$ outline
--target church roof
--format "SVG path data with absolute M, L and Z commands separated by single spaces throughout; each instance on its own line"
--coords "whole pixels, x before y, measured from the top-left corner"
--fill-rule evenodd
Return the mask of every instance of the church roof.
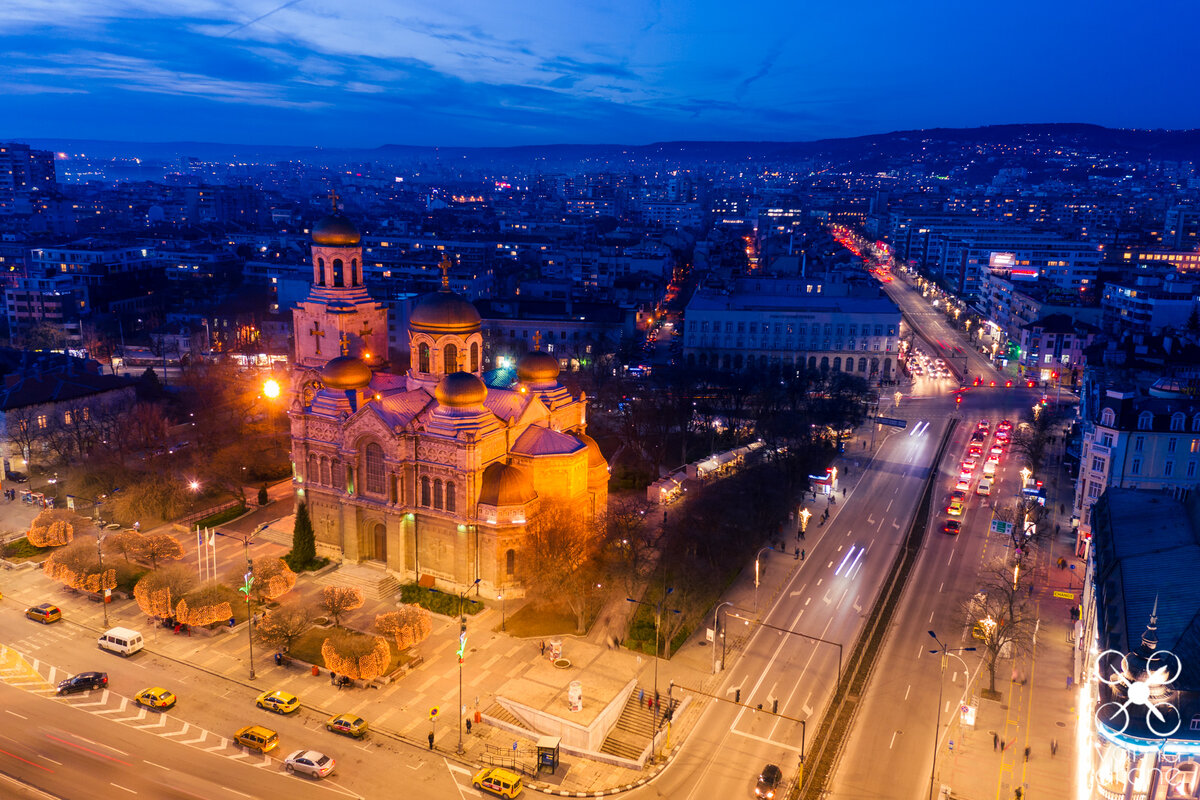
M 510 452 L 516 455 L 534 456 L 563 455 L 574 453 L 586 448 L 585 444 L 573 436 L 555 431 L 549 428 L 538 426 L 530 426 L 517 440 L 511 448 Z
M 491 389 L 484 401 L 484 405 L 499 418 L 510 424 L 522 414 L 530 401 L 530 396 L 515 391 L 502 389 Z
M 478 502 L 481 504 L 495 506 L 522 505 L 536 498 L 537 494 L 528 475 L 518 467 L 495 461 L 484 470 Z
M 423 389 L 416 389 L 411 391 L 399 392 L 383 396 L 380 400 L 373 402 L 372 406 L 377 410 L 381 418 L 394 429 L 405 427 L 425 409 L 433 403 L 433 397 L 429 392 Z
M 409 326 L 411 330 L 436 334 L 445 333 L 470 333 L 480 330 L 481 318 L 475 306 L 465 299 L 446 289 L 420 297 L 410 315 Z

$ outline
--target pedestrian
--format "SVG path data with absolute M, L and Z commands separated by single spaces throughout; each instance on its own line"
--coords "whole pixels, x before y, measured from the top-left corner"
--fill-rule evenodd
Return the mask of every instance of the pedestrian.
M 1061 527 L 1059 523 L 1056 523 L 1055 528 L 1055 534 L 1056 536 L 1060 534 L 1060 527 Z
M 337 677 L 336 673 L 331 669 L 329 674 L 330 678 L 330 685 L 336 685 L 337 681 Z
M 428 735 L 428 741 L 429 749 L 432 750 L 434 749 L 434 733 L 431 731 Z
M 1052 757 L 1056 756 L 1057 750 L 1057 740 L 1052 738 L 1050 745 L 1050 749 Z
M 1024 748 L 1024 761 L 1028 762 L 1029 760 L 1031 749 L 1029 745 Z
M 639 694 L 638 698 L 639 706 L 645 699 L 645 689 L 639 689 Z
M 1034 589 L 1032 582 L 1028 585 L 1028 596 L 1032 596 Z
M 845 487 L 843 487 L 842 491 L 842 495 L 844 499 L 846 495 L 846 491 L 847 491 Z
M 803 561 L 805 560 L 805 550 L 801 548 L 800 555 L 800 560 Z
M 1002 753 L 1005 751 L 1006 746 L 1006 742 L 1002 739 L 1000 742 L 1000 749 Z
M 1015 800 L 1022 800 L 1023 796 L 1023 790 L 1020 786 L 1015 789 L 1014 796 Z
M 545 642 L 543 639 L 541 642 L 541 653 L 543 657 L 545 654 Z
M 647 698 L 646 703 L 647 701 L 647 707 L 649 711 L 653 711 L 654 705 L 653 698 Z
M 806 532 L 802 530 L 800 533 L 799 537 L 801 541 L 804 541 L 806 537 Z
M 794 553 L 794 560 L 799 560 L 800 548 L 796 546 Z
M 997 734 L 993 731 L 993 747 L 994 751 L 998 749 L 999 739 Z
M 1072 689 L 1073 683 L 1073 676 L 1068 675 L 1066 679 L 1066 688 L 1068 691 Z

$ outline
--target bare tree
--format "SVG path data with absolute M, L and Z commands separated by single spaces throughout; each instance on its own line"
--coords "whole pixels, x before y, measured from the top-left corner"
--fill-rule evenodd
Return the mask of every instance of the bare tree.
M 134 589 L 134 596 L 143 612 L 151 616 L 165 618 L 173 615 L 178 601 L 184 598 L 196 584 L 197 580 L 195 570 L 182 564 L 169 564 L 160 569 L 151 570 L 139 580 Z
M 1037 620 L 1036 610 L 1030 601 L 1031 575 L 1029 571 L 1000 560 L 981 571 L 978 581 L 979 593 L 962 604 L 962 609 L 985 656 L 985 664 L 988 670 L 990 691 L 994 694 L 997 662 L 1000 658 L 1029 650 Z
M 139 556 L 150 561 L 152 569 L 157 569 L 157 561 L 161 559 L 168 560 L 176 560 L 182 558 L 183 552 L 181 545 L 175 538 L 167 534 L 149 534 L 144 537 L 140 551 Z
M 291 603 L 269 612 L 255 626 L 255 636 L 265 645 L 287 653 L 295 642 L 313 627 L 314 609 L 307 604 Z
M 139 531 L 129 530 L 127 531 L 113 531 L 104 537 L 103 544 L 105 551 L 121 555 L 125 561 L 130 561 L 131 554 L 135 558 L 142 550 L 145 538 Z
M 597 522 L 585 519 L 583 515 L 566 503 L 547 503 L 529 525 L 525 550 L 531 556 L 521 560 L 518 565 L 519 578 L 535 602 L 546 605 L 565 603 L 575 617 L 577 633 L 584 630 L 589 612 L 595 604 L 601 575 L 601 565 L 597 556 L 601 536 Z
M 657 549 L 661 541 L 663 529 L 656 514 L 647 517 L 644 503 L 631 500 L 610 500 L 608 508 L 601 521 L 604 537 L 604 551 L 609 582 L 620 582 L 627 595 L 635 594 L 656 560 Z
M 335 626 L 340 627 L 341 616 L 364 605 L 364 597 L 361 589 L 357 587 L 325 586 L 322 591 L 320 606 L 333 620 Z

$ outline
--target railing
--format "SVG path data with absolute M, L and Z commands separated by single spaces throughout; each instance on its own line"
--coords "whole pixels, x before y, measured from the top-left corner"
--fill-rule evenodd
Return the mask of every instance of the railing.
M 533 777 L 537 775 L 538 771 L 536 749 L 513 749 L 505 748 L 494 745 L 485 745 L 485 750 L 480 759 L 482 763 L 488 766 L 497 766 L 520 772 Z

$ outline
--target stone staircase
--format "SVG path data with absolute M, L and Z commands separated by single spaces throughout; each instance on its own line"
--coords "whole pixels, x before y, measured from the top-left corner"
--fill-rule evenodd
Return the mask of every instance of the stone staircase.
M 344 563 L 336 569 L 315 579 L 321 585 L 356 587 L 362 590 L 364 597 L 370 599 L 390 599 L 399 593 L 400 586 L 399 581 L 381 566 L 376 566 L 365 563 Z
M 266 541 L 291 548 L 293 541 L 295 515 L 290 515 L 274 522 L 268 527 L 261 531 L 254 537 L 253 542 Z
M 494 720 L 516 728 L 529 731 L 531 734 L 536 733 L 529 729 L 527 725 L 498 702 L 493 702 L 483 713 L 483 718 L 488 721 Z
M 645 699 L 639 701 L 640 686 L 633 686 L 621 715 L 601 746 L 600 752 L 639 762 L 652 741 L 654 733 L 654 715 L 646 708 Z M 653 691 L 646 693 L 652 697 Z

